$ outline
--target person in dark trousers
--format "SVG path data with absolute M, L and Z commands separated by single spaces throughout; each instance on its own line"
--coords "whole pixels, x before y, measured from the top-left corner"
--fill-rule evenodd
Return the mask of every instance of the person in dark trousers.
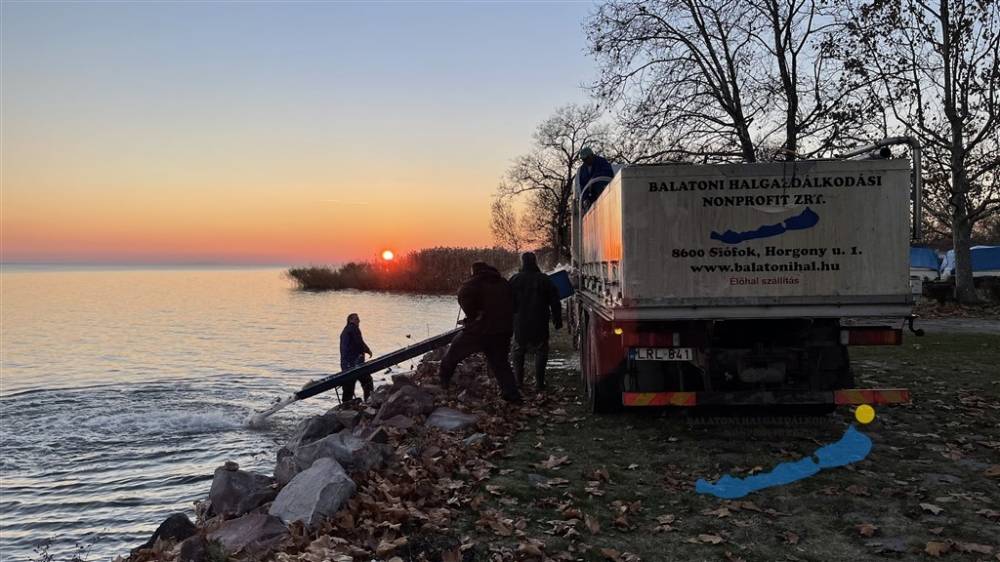
M 588 188 L 588 184 L 593 178 L 608 177 L 614 177 L 614 170 L 610 163 L 604 158 L 598 155 L 589 147 L 585 147 L 580 150 L 578 155 L 583 162 L 577 172 L 579 187 L 582 193 L 580 195 L 582 212 L 586 213 L 607 185 L 608 181 L 596 182 Z
M 372 356 L 372 352 L 364 340 L 359 327 L 360 321 L 358 314 L 352 313 L 347 316 L 347 323 L 340 335 L 340 348 L 341 370 L 345 371 L 364 363 L 364 355 Z M 363 392 L 364 400 L 368 400 L 373 390 L 374 384 L 371 374 L 365 374 L 359 378 Z M 354 399 L 355 383 L 358 381 L 352 381 L 343 386 L 343 401 L 349 401 Z
M 458 363 L 474 353 L 482 352 L 498 383 L 502 397 L 509 402 L 520 403 L 521 397 L 514 379 L 509 360 L 510 344 L 513 328 L 513 295 L 510 285 L 495 268 L 481 262 L 472 264 L 472 277 L 463 284 L 458 292 L 458 302 L 465 314 L 464 328 L 451 342 L 440 364 L 439 377 L 443 386 L 448 387 Z
M 513 369 L 518 385 L 524 385 L 524 370 L 526 353 L 534 353 L 535 383 L 537 390 L 545 390 L 545 372 L 549 348 L 549 322 L 551 317 L 554 328 L 558 330 L 562 327 L 561 305 L 557 288 L 548 276 L 539 269 L 535 254 L 530 251 L 521 255 L 522 265 L 519 272 L 512 277 L 510 281 L 514 294 L 514 330 Z

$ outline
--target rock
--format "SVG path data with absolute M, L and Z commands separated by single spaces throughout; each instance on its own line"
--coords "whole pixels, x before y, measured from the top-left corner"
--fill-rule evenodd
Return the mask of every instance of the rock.
M 273 485 L 274 480 L 268 476 L 240 470 L 231 470 L 227 465 L 216 469 L 209 495 L 208 515 L 238 516 L 246 513 L 273 499 L 277 492 Z
M 344 429 L 345 425 L 340 416 L 340 412 L 336 410 L 331 410 L 322 415 L 312 416 L 303 421 L 297 426 L 288 442 L 285 446 L 293 452 L 301 446 L 314 442 L 327 436 L 338 432 Z
M 351 409 L 344 409 L 342 410 L 336 410 L 335 414 L 342 424 L 343 428 L 352 429 L 358 424 L 362 417 L 362 413 L 359 411 Z
M 192 536 L 185 540 L 180 544 L 179 555 L 179 562 L 205 562 L 210 558 L 209 553 L 209 543 L 201 534 Z
M 372 443 L 385 444 L 389 442 L 389 433 L 383 426 L 379 426 L 372 428 L 366 428 L 366 430 L 360 437 Z
M 197 528 L 190 520 L 187 515 L 180 513 L 172 514 L 158 526 L 148 541 L 135 550 L 150 548 L 159 540 L 170 541 L 181 541 L 190 537 L 197 532 Z
M 353 471 L 366 471 L 383 463 L 386 456 L 383 447 L 360 438 L 345 429 L 337 434 L 329 436 L 306 446 L 301 447 L 295 454 L 295 461 L 300 471 L 309 468 L 318 458 L 329 457 L 334 458 L 343 468 Z
M 225 461 L 222 468 L 223 468 L 228 471 L 235 471 L 239 470 L 239 466 L 236 462 L 226 460 L 228 461 Z
M 467 414 L 457 410 L 445 407 L 439 407 L 433 411 L 426 421 L 426 425 L 430 427 L 435 427 L 447 431 L 461 431 L 476 424 L 478 420 L 478 416 Z
M 279 518 L 274 516 L 260 513 L 254 513 L 227 521 L 207 535 L 210 541 L 218 541 L 228 554 L 244 554 L 254 558 L 260 558 L 271 552 L 288 534 L 288 530 Z
M 288 485 L 283 488 L 271 506 L 269 513 L 287 523 L 301 521 L 307 525 L 315 525 L 325 517 L 338 511 L 343 503 L 355 493 L 356 486 L 336 460 L 332 458 L 324 457 L 316 460 L 310 468 L 296 475 Z
M 274 471 L 274 478 L 278 487 L 284 487 L 300 471 L 295 459 L 295 453 L 286 447 L 281 447 L 277 453 L 277 459 Z
M 477 445 L 484 442 L 488 436 L 484 433 L 476 433 L 471 435 L 463 440 L 463 444 L 469 447 Z
M 385 426 L 397 428 L 406 430 L 411 428 L 415 425 L 415 421 L 410 417 L 402 415 L 398 415 L 380 422 Z
M 402 373 L 400 374 L 393 374 L 391 378 L 393 390 L 399 390 L 403 386 L 411 386 L 415 385 L 415 384 L 412 378 L 412 373 Z
M 430 413 L 434 409 L 433 397 L 415 386 L 405 386 L 392 393 L 381 407 L 375 419 L 377 421 L 386 420 L 399 415 L 413 417 Z
M 908 546 L 905 539 L 900 537 L 893 537 L 867 541 L 864 544 L 868 547 L 874 549 L 876 553 L 884 554 L 885 553 L 906 553 L 908 550 Z

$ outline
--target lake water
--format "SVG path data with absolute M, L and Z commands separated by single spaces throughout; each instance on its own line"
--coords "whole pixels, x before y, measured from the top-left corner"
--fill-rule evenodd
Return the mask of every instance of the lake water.
M 250 430 L 241 424 L 249 414 L 294 391 L 310 379 L 339 370 L 338 336 L 348 313 L 358 312 L 365 337 L 376 356 L 454 327 L 458 310 L 454 298 L 355 292 L 306 293 L 297 291 L 280 269 L 58 269 L 4 267 L 1 277 L 2 363 L 0 386 L 0 557 L 5 562 L 37 558 L 32 549 L 43 540 L 52 539 L 50 551 L 63 557 L 78 544 L 90 549 L 89 560 L 106 560 L 142 543 L 168 514 L 181 510 L 193 516 L 192 501 L 206 498 L 214 469 L 228 459 L 246 469 L 271 473 L 278 442 L 301 418 L 336 404 L 333 392 L 292 405 L 275 415 L 266 430 Z M 395 370 L 408 370 L 411 361 Z

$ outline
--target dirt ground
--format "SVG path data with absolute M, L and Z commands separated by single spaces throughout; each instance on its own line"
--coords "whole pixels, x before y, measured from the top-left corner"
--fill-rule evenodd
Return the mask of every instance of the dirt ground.
M 876 408 L 876 421 L 860 428 L 875 442 L 871 454 L 858 464 L 827 470 L 799 482 L 755 492 L 734 502 L 694 493 L 696 479 L 717 480 L 721 475 L 748 476 L 813 453 L 820 446 L 838 440 L 854 417 L 847 408 L 825 417 L 774 419 L 752 424 L 743 419 L 701 417 L 656 409 L 594 417 L 585 411 L 573 354 L 563 345 L 550 372 L 550 393 L 530 400 L 523 429 L 516 435 L 481 491 L 485 502 L 462 511 L 451 528 L 476 545 L 464 552 L 464 560 L 525 559 L 645 561 L 698 560 L 760 561 L 783 560 L 850 561 L 888 559 L 921 560 L 939 556 L 954 560 L 1000 560 L 1000 340 L 995 333 L 949 333 L 939 326 L 920 339 L 908 333 L 902 346 L 894 348 L 856 348 L 851 351 L 859 387 L 904 387 L 912 390 L 912 405 Z

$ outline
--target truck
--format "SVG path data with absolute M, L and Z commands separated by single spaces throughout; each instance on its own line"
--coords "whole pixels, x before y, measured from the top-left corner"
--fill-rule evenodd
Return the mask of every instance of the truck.
M 574 205 L 571 242 L 577 292 L 573 306 L 580 357 L 580 371 L 592 411 L 602 413 L 627 407 L 676 406 L 748 407 L 790 405 L 812 411 L 831 411 L 840 405 L 908 403 L 907 389 L 856 389 L 848 348 L 860 345 L 901 345 L 905 323 L 913 330 L 913 298 L 909 282 L 909 243 L 919 235 L 920 189 L 919 145 L 907 138 L 893 138 L 853 152 L 851 158 L 739 164 L 664 164 L 627 166 L 616 172 L 586 212 Z M 909 143 L 911 158 L 892 158 L 888 145 Z

